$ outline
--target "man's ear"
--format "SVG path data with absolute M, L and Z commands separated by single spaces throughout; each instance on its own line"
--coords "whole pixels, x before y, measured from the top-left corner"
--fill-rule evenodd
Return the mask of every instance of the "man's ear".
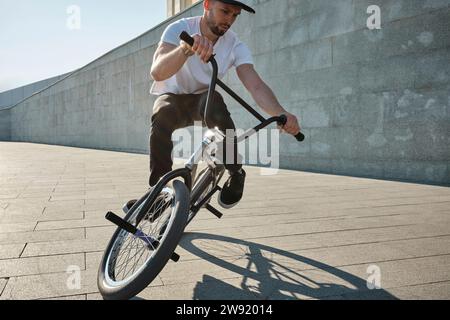
M 204 0 L 204 1 L 203 5 L 205 10 L 210 10 L 211 6 L 211 1 L 209 0 Z

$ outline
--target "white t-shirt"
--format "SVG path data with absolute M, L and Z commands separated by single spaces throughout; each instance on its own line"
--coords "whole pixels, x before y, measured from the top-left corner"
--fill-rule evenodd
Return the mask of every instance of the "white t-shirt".
M 184 94 L 196 94 L 205 92 L 208 88 L 211 80 L 212 72 L 212 67 L 210 63 L 205 64 L 200 59 L 198 55 L 192 55 L 186 62 L 180 70 L 172 77 L 164 81 L 155 81 L 152 86 L 150 93 L 154 95 L 160 95 L 165 93 Z M 236 33 L 229 29 L 216 43 L 214 47 L 215 58 L 218 64 L 218 78 L 222 79 L 230 68 L 239 66 L 243 64 L 253 64 L 252 56 L 248 47 L 238 39 Z M 201 16 L 182 19 L 169 25 L 162 35 L 161 42 L 172 44 L 178 46 L 180 42 L 179 35 L 184 31 L 191 35 L 197 34 L 201 34 L 200 27 Z

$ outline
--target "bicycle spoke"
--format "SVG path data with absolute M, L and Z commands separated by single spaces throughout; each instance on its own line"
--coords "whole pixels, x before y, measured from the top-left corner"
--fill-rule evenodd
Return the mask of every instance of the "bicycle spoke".
M 109 266 L 109 274 L 112 280 L 116 282 L 126 281 L 134 276 L 152 257 L 155 251 L 157 251 L 159 246 L 153 245 L 153 243 L 148 243 L 137 237 L 128 233 L 123 234 L 119 233 L 117 241 L 111 251 Z M 143 216 L 142 207 L 136 209 L 127 220 L 145 234 L 156 239 L 160 238 L 159 235 L 167 223 L 171 216 L 173 200 L 173 193 L 170 188 L 168 190 L 164 190 L 158 195 L 148 211 Z M 138 222 L 136 220 L 140 214 L 143 218 Z M 151 219 L 155 219 L 152 223 Z
M 163 219 L 161 218 L 165 215 L 164 213 L 167 208 L 168 207 L 164 207 L 164 210 L 160 215 L 157 220 L 157 222 L 155 225 L 153 222 L 154 227 L 150 230 L 149 234 L 155 237 L 156 238 L 157 236 L 155 231 L 159 230 L 158 229 L 158 227 L 160 223 Z M 151 225 L 150 226 L 151 228 Z
M 129 264 L 134 255 L 133 256 L 133 252 L 132 254 L 133 248 L 136 252 L 136 247 L 135 245 L 137 241 L 137 239 L 133 237 L 130 246 L 130 250 L 129 248 L 127 258 L 123 270 L 124 274 L 127 269 L 127 267 Z M 123 278 L 126 278 L 127 273 L 126 275 L 125 273 Z M 131 259 L 130 257 L 131 254 Z
M 132 265 L 129 271 L 125 274 L 124 278 L 126 278 L 131 271 L 131 275 L 132 273 L 133 275 L 136 268 L 137 263 L 135 262 L 139 262 L 139 260 L 143 253 L 139 257 L 137 260 L 136 258 L 140 252 L 145 252 L 146 248 L 146 246 L 142 243 L 144 242 L 139 241 L 139 245 L 137 246 L 138 248 L 135 247 L 135 252 L 133 256 L 132 256 L 130 260 L 134 260 L 133 261 Z M 137 250 L 139 249 L 144 249 L 142 250 Z
M 128 258 L 128 262 L 124 270 L 124 279 L 127 278 L 130 273 L 132 267 L 135 263 L 135 258 L 139 251 L 136 248 L 136 246 L 133 246 L 130 251 L 131 256 L 132 257 Z M 137 240 L 139 239 L 135 239 L 135 242 L 139 241 Z
M 129 262 L 129 258 L 131 250 L 128 250 L 127 253 L 127 259 L 126 257 L 124 264 L 125 262 L 124 268 L 120 269 L 119 270 L 118 274 L 116 276 L 120 275 L 120 272 L 125 269 Z M 134 238 L 129 242 L 133 243 L 135 240 Z
M 115 271 L 119 268 L 116 266 L 120 265 L 118 266 L 122 265 L 119 263 L 123 258 L 125 255 L 120 253 L 125 249 L 129 247 L 130 243 L 130 239 L 128 236 L 128 234 L 126 234 L 120 239 L 121 243 L 117 245 L 115 249 L 114 248 L 115 258 L 111 263 L 111 267 L 113 264 L 112 264 L 114 261 L 114 273 L 116 277 L 119 273 Z M 126 242 L 126 247 L 122 249 L 122 247 Z M 125 238 L 125 240 L 122 239 Z M 128 243 L 127 241 L 128 239 Z
M 126 255 L 125 254 L 121 254 L 122 252 L 126 252 L 126 250 L 130 247 L 132 238 L 127 234 L 124 236 L 125 240 L 119 245 L 118 245 L 116 249 L 117 253 L 116 263 L 119 262 L 120 262 L 120 258 L 122 258 Z M 126 245 L 127 246 L 123 247 L 125 243 Z
M 134 274 L 137 266 L 138 265 L 140 260 L 144 254 L 148 249 L 147 250 L 147 246 L 143 246 L 140 248 L 144 250 L 141 250 L 141 253 L 139 257 L 136 261 L 138 262 L 136 263 L 135 264 L 133 268 L 132 274 Z

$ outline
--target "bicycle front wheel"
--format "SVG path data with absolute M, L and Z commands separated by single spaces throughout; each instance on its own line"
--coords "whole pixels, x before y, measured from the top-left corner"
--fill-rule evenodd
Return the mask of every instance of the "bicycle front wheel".
M 189 206 L 189 190 L 183 182 L 174 179 L 171 184 L 165 187 L 150 206 L 148 212 L 141 212 L 148 194 L 137 202 L 126 216 L 124 220 L 135 226 L 147 235 L 159 241 L 157 246 L 150 246 L 140 239 L 120 228 L 116 230 L 106 249 L 99 268 L 98 277 L 98 288 L 104 299 L 112 300 L 123 299 L 128 299 L 136 295 L 148 286 L 157 276 L 169 260 L 180 240 L 187 222 Z

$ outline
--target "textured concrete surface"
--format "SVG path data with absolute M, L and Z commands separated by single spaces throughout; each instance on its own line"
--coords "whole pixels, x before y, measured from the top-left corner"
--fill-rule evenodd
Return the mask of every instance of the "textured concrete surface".
M 2 92 L 0 92 L 0 110 L 2 110 L 0 113 L 0 141 L 7 141 L 11 140 L 11 118 L 9 109 L 13 106 L 27 98 L 31 97 L 35 93 L 39 92 L 67 76 L 69 73 L 43 80 L 20 87 Z
M 300 116 L 303 129 L 308 139 L 305 144 L 293 147 L 292 138 L 282 137 L 281 148 L 290 152 L 282 153 L 281 164 L 283 168 L 336 174 L 450 185 L 450 63 L 450 19 L 450 0 L 383 0 L 377 2 L 381 9 L 382 30 L 370 30 L 366 27 L 367 9 L 374 2 L 366 0 L 259 0 L 251 2 L 257 12 L 255 16 L 243 14 L 233 28 L 252 49 L 257 70 L 271 87 L 286 109 Z M 164 28 L 175 19 L 202 14 L 201 3 L 88 64 L 63 81 L 23 102 L 12 109 L 10 114 L 0 111 L 0 121 L 0 137 L 11 140 L 147 153 L 149 124 L 154 99 L 148 93 L 152 80 L 148 77 L 153 54 Z M 253 118 L 231 100 L 227 99 L 237 126 L 245 129 L 256 124 Z M 250 102 L 250 98 L 232 70 L 224 81 Z
M 10 141 L 11 139 L 11 119 L 10 114 L 11 114 L 10 110 L 0 110 L 0 141 Z
M 42 80 L 32 83 L 13 89 L 1 92 L 0 93 L 0 109 L 7 108 L 12 106 L 40 91 L 48 87 L 58 81 L 69 75 L 70 73 L 59 75 L 54 77 Z
M 169 262 L 157 278 L 136 299 L 450 299 L 450 189 L 444 187 L 282 170 L 275 175 L 262 176 L 258 167 L 245 167 L 248 173 L 244 198 L 236 208 L 224 212 L 224 216 L 220 221 L 203 209 L 189 227 L 176 251 L 182 256 L 178 263 Z M 145 155 L 28 143 L 0 142 L 0 299 L 100 299 L 95 278 L 104 248 L 114 229 L 103 217 L 110 210 L 120 213 L 121 205 L 129 199 L 139 196 L 146 190 L 148 159 Z M 74 265 L 80 270 L 80 287 L 74 290 L 67 286 Z M 369 290 L 366 283 L 374 274 L 374 270 L 379 270 L 381 290 Z

